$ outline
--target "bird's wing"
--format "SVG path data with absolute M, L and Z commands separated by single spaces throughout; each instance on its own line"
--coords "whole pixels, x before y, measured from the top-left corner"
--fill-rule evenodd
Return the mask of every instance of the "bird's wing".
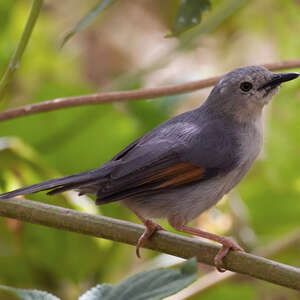
M 209 179 L 234 167 L 236 160 L 236 150 L 235 139 L 226 132 L 223 127 L 211 126 L 205 127 L 189 140 L 179 139 L 172 137 L 158 139 L 154 138 L 140 143 L 133 143 L 119 155 L 115 156 L 114 160 L 121 161 L 111 170 L 109 182 L 97 194 L 97 203 L 101 204 L 119 200 L 128 197 L 152 193 L 158 193 L 181 186 Z

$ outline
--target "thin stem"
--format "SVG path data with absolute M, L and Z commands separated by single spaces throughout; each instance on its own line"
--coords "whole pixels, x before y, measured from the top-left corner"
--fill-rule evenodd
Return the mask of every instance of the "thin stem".
M 18 107 L 14 109 L 7 110 L 0 113 L 0 121 L 3 121 L 29 115 L 61 109 L 70 107 L 74 107 L 88 105 L 92 105 L 122 101 L 128 101 L 142 99 L 151 99 L 160 97 L 186 93 L 208 87 L 213 85 L 223 76 L 215 76 L 207 79 L 185 83 L 155 88 L 143 89 L 131 91 L 123 91 L 102 93 L 80 96 L 64 98 L 60 98 L 24 106 Z M 270 70 L 279 70 L 300 67 L 300 59 L 292 60 L 267 64 L 263 65 Z
M 216 271 L 212 271 L 202 276 L 195 282 L 187 288 L 174 295 L 167 298 L 164 300 L 186 300 L 196 296 L 200 297 L 200 294 L 210 289 L 215 287 L 220 284 L 237 277 L 240 274 L 232 272 L 221 273 Z M 300 243 L 300 230 L 297 229 L 286 236 L 275 241 L 266 247 L 254 250 L 254 253 L 266 257 L 271 257 L 280 253 L 285 250 L 290 248 Z
M 27 45 L 40 12 L 43 0 L 34 0 L 28 19 L 20 40 L 15 51 L 7 68 L 0 82 L 0 100 L 2 99 L 5 93 L 7 87 L 11 81 L 15 72 L 19 66 L 19 63 L 22 57 Z
M 5 200 L 0 200 L 0 216 L 9 217 L 36 224 L 44 225 L 50 227 L 79 233 L 129 244 L 136 245 L 138 239 L 144 230 L 143 226 L 138 225 L 123 221 L 101 216 L 84 213 L 73 210 L 32 201 L 19 198 L 13 198 Z M 300 269 L 250 254 L 231 251 L 224 260 L 223 268 L 270 282 L 297 290 L 300 290 Z M 214 265 L 214 258 L 219 249 L 219 246 L 206 242 L 166 232 L 158 231 L 153 236 L 150 241 L 145 242 L 145 247 L 151 249 L 184 258 L 196 257 L 199 262 L 205 263 L 210 265 Z

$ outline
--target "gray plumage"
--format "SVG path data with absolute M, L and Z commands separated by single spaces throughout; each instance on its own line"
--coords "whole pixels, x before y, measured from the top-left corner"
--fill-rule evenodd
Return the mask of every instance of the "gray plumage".
M 296 73 L 275 74 L 262 67 L 254 66 L 234 70 L 223 77 L 214 88 L 205 103 L 197 108 L 179 115 L 163 123 L 134 142 L 118 154 L 109 162 L 97 169 L 71 176 L 47 181 L 0 195 L 2 199 L 51 189 L 49 195 L 75 188 L 81 194 L 89 193 L 97 195 L 97 204 L 103 204 L 114 201 L 121 201 L 126 206 L 144 218 L 167 218 L 171 224 L 178 228 L 191 220 L 216 203 L 238 183 L 248 171 L 261 150 L 263 138 L 262 125 L 262 109 L 278 91 L 280 83 L 298 77 Z

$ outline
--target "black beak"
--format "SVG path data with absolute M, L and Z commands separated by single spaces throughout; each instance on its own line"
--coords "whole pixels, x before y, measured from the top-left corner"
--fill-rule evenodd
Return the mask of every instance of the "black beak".
M 275 74 L 271 80 L 260 87 L 257 89 L 259 90 L 263 89 L 267 87 L 275 88 L 275 87 L 280 85 L 281 83 L 295 79 L 300 76 L 300 74 L 295 72 L 296 73 L 285 73 Z

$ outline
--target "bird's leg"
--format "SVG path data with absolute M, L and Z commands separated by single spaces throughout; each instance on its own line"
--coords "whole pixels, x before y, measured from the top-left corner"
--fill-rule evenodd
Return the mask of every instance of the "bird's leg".
M 244 249 L 242 248 L 236 243 L 230 239 L 225 237 L 219 236 L 215 234 L 211 233 L 198 229 L 190 227 L 183 225 L 179 225 L 175 223 L 171 222 L 170 225 L 173 226 L 176 230 L 197 236 L 211 240 L 219 243 L 222 244 L 222 247 L 218 252 L 214 259 L 214 263 L 216 267 L 220 272 L 224 272 L 225 270 L 220 267 L 223 263 L 223 258 L 226 256 L 230 249 L 232 249 L 238 251 L 244 251 Z
M 167 231 L 162 226 L 150 220 L 145 218 L 135 211 L 131 209 L 136 216 L 140 219 L 145 226 L 146 227 L 144 232 L 139 239 L 136 246 L 136 254 L 139 259 L 141 257 L 139 248 L 143 247 L 143 246 L 147 239 L 148 239 L 156 232 L 154 231 L 162 230 Z

